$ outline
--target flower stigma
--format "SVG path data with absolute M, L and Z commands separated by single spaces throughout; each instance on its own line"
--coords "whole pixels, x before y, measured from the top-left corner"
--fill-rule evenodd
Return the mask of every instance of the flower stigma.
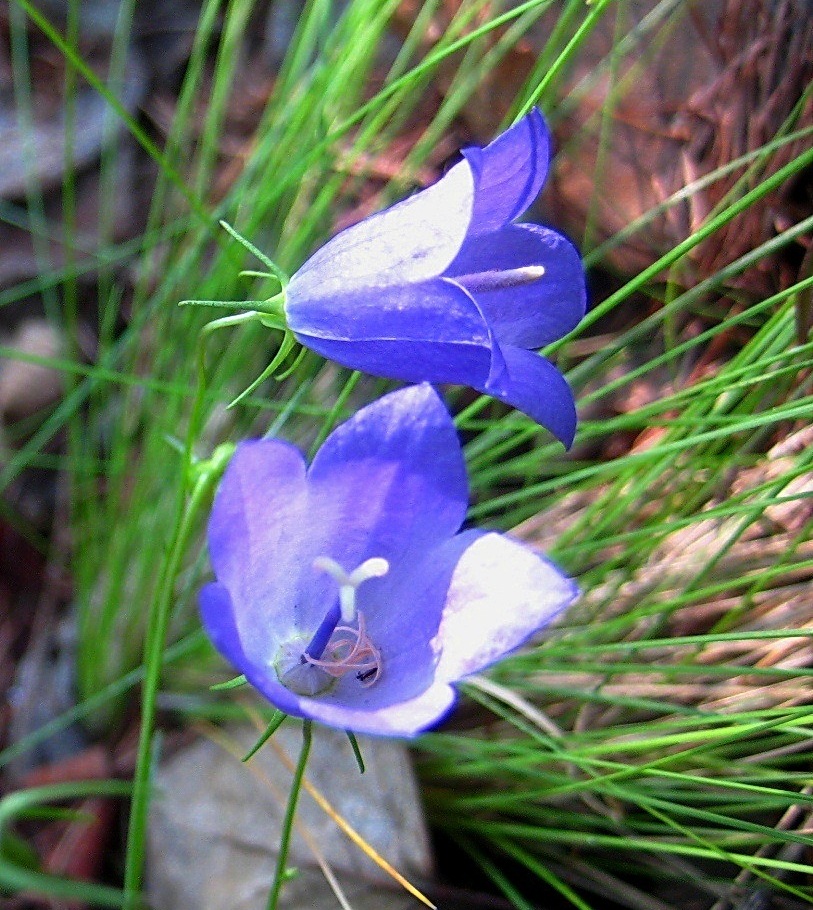
M 331 557 L 321 556 L 313 561 L 314 570 L 325 572 L 336 580 L 339 590 L 339 598 L 324 617 L 308 645 L 303 648 L 301 640 L 288 642 L 281 650 L 275 663 L 278 677 L 286 687 L 300 695 L 317 695 L 329 690 L 338 679 L 352 672 L 364 688 L 374 685 L 380 677 L 382 668 L 381 654 L 367 632 L 363 613 L 357 609 L 356 592 L 362 582 L 387 575 L 390 563 L 382 557 L 369 558 L 349 573 Z
M 342 621 L 346 623 L 352 622 L 355 618 L 356 612 L 356 605 L 355 601 L 356 591 L 361 583 L 372 578 L 381 577 L 387 574 L 389 570 L 389 562 L 381 557 L 373 557 L 366 560 L 350 573 L 346 572 L 341 565 L 331 558 L 326 556 L 318 556 L 313 563 L 314 569 L 325 572 L 333 577 L 339 586 L 339 598 Z

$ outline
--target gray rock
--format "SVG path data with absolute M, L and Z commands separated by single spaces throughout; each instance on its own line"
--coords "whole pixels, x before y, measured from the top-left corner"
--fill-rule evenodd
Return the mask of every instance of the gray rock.
M 44 319 L 33 318 L 22 321 L 8 339 L 0 338 L 2 342 L 19 352 L 20 360 L 8 355 L 0 361 L 0 416 L 14 420 L 30 416 L 39 410 L 55 404 L 63 394 L 64 378 L 61 371 L 37 362 L 36 358 L 55 359 L 63 355 L 64 343 L 60 331 Z
M 273 746 L 279 746 L 295 762 L 301 743 L 301 723 L 289 719 L 246 767 L 215 743 L 203 740 L 170 758 L 158 770 L 150 822 L 147 876 L 150 904 L 157 910 L 262 910 L 267 901 L 291 775 Z M 428 879 L 432 870 L 431 854 L 414 775 L 406 748 L 398 742 L 359 738 L 367 773 L 360 774 L 345 733 L 314 726 L 313 745 L 306 776 L 341 816 L 406 878 Z M 280 907 L 314 910 L 340 907 L 302 833 L 306 832 L 337 877 L 354 910 L 384 906 L 397 909 L 420 906 L 352 843 L 303 789 L 300 799 L 288 866 L 298 867 L 299 874 L 285 884 Z M 257 737 L 251 730 L 229 731 L 246 751 Z

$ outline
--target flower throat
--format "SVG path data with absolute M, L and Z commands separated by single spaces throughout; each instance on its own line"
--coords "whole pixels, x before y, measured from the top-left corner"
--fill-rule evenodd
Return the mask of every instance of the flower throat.
M 313 562 L 313 568 L 331 575 L 338 584 L 339 598 L 327 613 L 306 648 L 297 655 L 298 648 L 289 643 L 277 663 L 277 672 L 281 683 L 298 694 L 309 695 L 319 694 L 330 688 L 332 681 L 353 672 L 361 685 L 367 687 L 374 685 L 380 678 L 382 667 L 381 654 L 368 635 L 363 613 L 357 609 L 356 593 L 359 586 L 367 580 L 385 575 L 389 570 L 389 561 L 380 557 L 369 558 L 348 574 L 332 557 L 320 556 Z

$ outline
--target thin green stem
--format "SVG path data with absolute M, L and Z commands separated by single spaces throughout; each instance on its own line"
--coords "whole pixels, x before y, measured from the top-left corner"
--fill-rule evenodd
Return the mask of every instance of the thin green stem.
M 316 439 L 311 448 L 310 455 L 311 459 L 332 430 L 347 400 L 361 377 L 361 372 L 355 371 L 350 375 L 341 391 L 337 397 L 333 407 L 330 412 L 326 417 Z
M 176 580 L 189 539 L 196 526 L 200 512 L 209 499 L 213 487 L 231 456 L 234 447 L 226 445 L 219 447 L 205 465 L 194 465 L 194 447 L 202 417 L 206 388 L 205 344 L 209 334 L 216 328 L 245 321 L 254 314 L 242 314 L 217 320 L 204 327 L 198 338 L 198 380 L 187 430 L 182 474 L 178 489 L 172 533 L 156 593 L 150 612 L 145 644 L 145 672 L 141 705 L 141 723 L 129 827 L 125 866 L 124 889 L 128 908 L 137 905 L 143 870 L 155 726 L 157 696 L 164 651 Z
M 312 724 L 311 720 L 304 720 L 303 725 L 303 742 L 298 762 L 293 776 L 289 798 L 283 822 L 274 879 L 267 905 L 267 910 L 277 910 L 281 889 L 284 882 L 291 837 L 296 809 L 312 741 Z
M 542 79 L 523 107 L 521 114 L 525 113 L 545 96 L 553 82 L 593 28 L 613 0 L 600 0 L 592 8 L 588 15 L 576 31 L 571 39 Z

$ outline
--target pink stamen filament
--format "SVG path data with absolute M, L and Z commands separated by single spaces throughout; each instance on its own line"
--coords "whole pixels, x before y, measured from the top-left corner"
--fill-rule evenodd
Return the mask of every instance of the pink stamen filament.
M 379 680 L 381 669 L 381 655 L 366 632 L 363 614 L 358 612 L 358 629 L 342 625 L 335 628 L 334 635 L 342 633 L 339 637 L 331 641 L 325 650 L 330 654 L 330 658 L 314 658 L 306 652 L 303 656 L 306 662 L 320 668 L 333 677 L 339 678 L 354 670 L 362 686 L 369 687 Z

